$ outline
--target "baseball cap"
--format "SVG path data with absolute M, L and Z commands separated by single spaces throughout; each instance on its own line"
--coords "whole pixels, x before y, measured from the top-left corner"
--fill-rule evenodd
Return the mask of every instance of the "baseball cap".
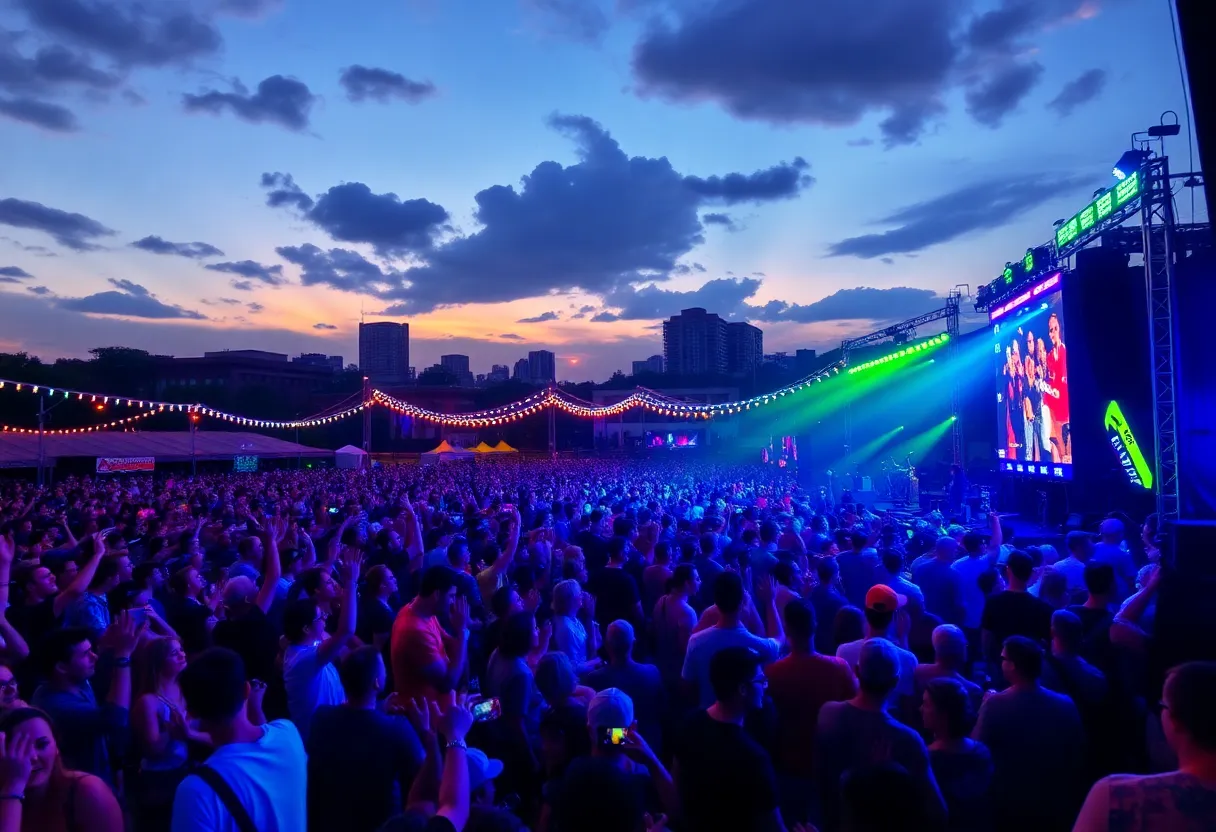
M 877 612 L 893 612 L 907 603 L 907 596 L 896 593 L 891 587 L 884 584 L 876 584 L 866 594 L 865 601 L 866 609 L 873 610 Z
M 624 692 L 616 688 L 608 688 L 594 695 L 587 709 L 589 725 L 594 728 L 627 728 L 633 725 L 634 719 L 634 708 L 631 698 Z
M 493 780 L 503 773 L 504 765 L 502 761 L 489 758 L 483 751 L 469 746 L 466 750 L 466 758 L 469 771 L 469 788 L 470 792 L 487 782 Z
M 881 687 L 894 685 L 899 679 L 899 661 L 895 646 L 884 638 L 871 638 L 863 642 L 858 660 L 857 675 L 859 682 Z

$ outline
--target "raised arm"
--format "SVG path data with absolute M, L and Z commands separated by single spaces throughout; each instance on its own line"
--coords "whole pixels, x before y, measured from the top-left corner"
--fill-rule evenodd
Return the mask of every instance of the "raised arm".
M 333 661 L 354 636 L 357 617 L 357 588 L 363 557 L 361 553 L 351 552 L 342 566 L 341 577 L 344 581 L 343 595 L 338 627 L 335 633 L 324 640 L 318 648 L 318 661 L 323 664 Z
M 263 533 L 264 558 L 263 563 L 263 582 L 254 602 L 264 613 L 268 613 L 275 596 L 282 569 L 279 550 L 279 541 L 287 528 L 284 518 L 269 518 Z
M 93 550 L 85 564 L 81 566 L 76 577 L 69 586 L 57 594 L 53 601 L 53 611 L 57 619 L 62 615 L 71 602 L 81 597 L 87 590 L 96 572 L 105 551 L 104 532 L 98 532 L 92 536 Z

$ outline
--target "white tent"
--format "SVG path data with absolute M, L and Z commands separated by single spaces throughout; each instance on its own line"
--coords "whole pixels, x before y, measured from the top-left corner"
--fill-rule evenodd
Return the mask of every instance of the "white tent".
M 421 464 L 431 464 L 443 461 L 469 459 L 475 456 L 474 452 L 469 450 L 450 445 L 445 439 L 435 448 L 429 452 L 421 453 Z
M 335 453 L 335 467 L 341 469 L 355 469 L 366 467 L 367 463 L 367 453 L 358 447 L 352 445 L 348 445 L 338 449 Z

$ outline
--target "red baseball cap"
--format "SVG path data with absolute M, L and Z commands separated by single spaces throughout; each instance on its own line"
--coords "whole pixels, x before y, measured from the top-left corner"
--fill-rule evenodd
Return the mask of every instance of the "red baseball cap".
M 877 584 L 868 591 L 865 598 L 866 608 L 878 612 L 893 612 L 907 603 L 907 596 L 896 593 L 891 587 L 884 584 Z

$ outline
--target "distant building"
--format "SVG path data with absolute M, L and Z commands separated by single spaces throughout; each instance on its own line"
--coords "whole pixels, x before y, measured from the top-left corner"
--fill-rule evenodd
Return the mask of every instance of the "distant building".
M 793 369 L 794 363 L 793 359 L 785 352 L 775 352 L 775 353 L 764 355 L 763 360 L 764 364 L 773 366 L 782 371 L 789 371 Z
M 736 375 L 752 375 L 763 361 L 763 337 L 762 330 L 745 322 L 739 321 L 727 323 L 727 354 L 726 373 Z
M 529 379 L 534 384 L 548 384 L 555 381 L 556 371 L 556 361 L 554 353 L 546 350 L 529 351 L 528 357 L 529 371 Z
M 510 380 L 511 376 L 511 368 L 505 365 L 493 364 L 490 372 L 486 376 L 487 383 L 494 384 L 506 382 Z
M 359 369 L 374 384 L 403 384 L 410 382 L 409 365 L 409 324 L 390 322 L 375 322 L 359 324 Z
M 527 358 L 522 358 L 515 362 L 512 374 L 512 380 L 530 382 L 530 364 Z
M 693 375 L 724 374 L 727 368 L 727 322 L 702 308 L 692 308 L 683 310 L 663 323 L 664 361 L 667 373 L 675 375 Z
M 183 400 L 182 391 L 188 391 L 189 398 L 185 400 L 202 402 L 254 388 L 269 390 L 277 399 L 298 406 L 306 406 L 314 393 L 324 392 L 332 382 L 334 370 L 328 366 L 319 366 L 288 360 L 288 355 L 255 350 L 208 351 L 201 357 L 156 357 L 154 385 L 158 396 Z M 208 396 L 208 391 L 214 391 L 216 396 Z
M 440 365 L 454 376 L 462 386 L 471 386 L 474 382 L 474 378 L 470 370 L 469 356 L 457 354 L 450 354 L 440 356 Z
M 291 363 L 310 366 L 329 367 L 334 373 L 342 372 L 344 365 L 343 356 L 328 356 L 324 354 L 316 353 L 305 353 L 291 359 Z
M 662 374 L 664 365 L 662 355 L 654 355 L 643 361 L 632 361 L 632 375 L 636 376 L 647 373 Z
M 797 349 L 795 355 L 795 370 L 800 375 L 809 375 L 814 372 L 817 359 L 817 351 L 813 349 Z

